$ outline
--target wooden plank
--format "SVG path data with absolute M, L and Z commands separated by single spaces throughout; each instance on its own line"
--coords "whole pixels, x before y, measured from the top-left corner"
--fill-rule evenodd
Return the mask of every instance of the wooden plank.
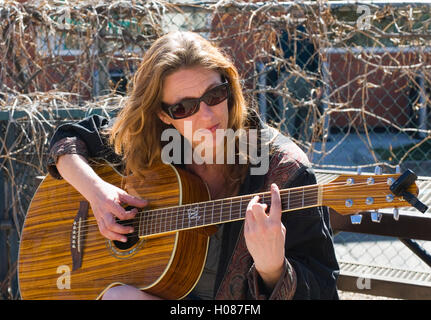
M 368 234 L 401 238 L 421 240 L 431 241 L 431 219 L 430 215 L 400 215 L 399 219 L 397 222 L 390 213 L 382 213 L 382 218 L 379 224 L 371 220 L 371 212 L 362 212 L 362 222 L 359 224 L 352 224 L 349 216 L 342 216 L 330 208 L 330 219 L 332 228 L 336 233 L 341 231 L 348 232 L 361 233 Z
M 431 300 L 431 273 L 428 272 L 408 270 L 383 266 L 368 265 L 364 264 L 339 261 L 340 269 L 340 275 L 337 284 L 338 290 L 353 292 L 370 295 L 390 297 L 399 299 L 416 300 Z
M 368 290 L 366 287 L 361 289 L 357 286 L 359 277 L 347 275 L 340 275 L 337 284 L 339 290 L 371 295 L 377 296 L 390 297 L 399 299 L 414 300 L 431 300 L 431 287 L 414 284 L 403 283 L 395 281 L 375 279 L 370 280 L 371 285 Z M 363 283 L 363 280 L 359 280 Z

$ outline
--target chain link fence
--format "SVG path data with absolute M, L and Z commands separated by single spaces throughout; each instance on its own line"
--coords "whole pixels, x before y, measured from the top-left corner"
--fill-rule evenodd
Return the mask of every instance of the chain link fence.
M 384 2 L 362 3 L 320 1 L 302 2 L 176 1 L 37 1 L 19 2 L 6 0 L 0 2 L 0 156 L 0 292 L 3 298 L 17 299 L 16 262 L 20 233 L 29 203 L 42 177 L 46 174 L 45 165 L 48 142 L 56 125 L 95 113 L 112 116 L 124 103 L 128 85 L 145 51 L 156 38 L 171 30 L 188 30 L 198 32 L 222 48 L 234 61 L 241 75 L 248 103 L 258 110 L 266 121 L 288 134 L 303 148 L 317 169 L 353 170 L 359 167 L 366 171 L 379 164 L 385 172 L 393 172 L 395 167 L 410 168 L 419 175 L 429 176 L 431 171 L 431 135 L 430 78 L 431 3 L 415 2 L 392 3 Z M 335 237 L 337 256 L 342 259 L 363 260 L 379 264 L 397 264 L 409 268 L 421 267 L 412 254 L 395 246 L 391 240 L 351 234 Z M 364 247 L 364 241 L 372 244 L 374 252 Z

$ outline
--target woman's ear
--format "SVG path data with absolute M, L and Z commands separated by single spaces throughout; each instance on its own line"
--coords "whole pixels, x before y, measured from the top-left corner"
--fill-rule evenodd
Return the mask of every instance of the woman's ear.
M 164 111 L 160 111 L 159 113 L 158 111 L 158 116 L 162 122 L 163 122 L 168 125 L 171 125 L 172 124 L 171 119 Z

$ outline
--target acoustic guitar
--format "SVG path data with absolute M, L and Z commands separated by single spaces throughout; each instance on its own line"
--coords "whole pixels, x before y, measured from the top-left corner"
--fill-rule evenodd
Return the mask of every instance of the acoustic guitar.
M 120 284 L 128 284 L 142 289 L 151 294 L 167 299 L 179 299 L 184 297 L 192 290 L 199 279 L 205 264 L 210 235 L 214 232 L 215 225 L 244 219 L 247 205 L 254 195 L 239 196 L 215 200 L 210 200 L 208 189 L 200 178 L 170 165 L 161 164 L 143 172 L 144 180 L 131 176 L 123 176 L 108 165 L 94 166 L 95 171 L 106 181 L 149 201 L 149 205 L 136 215 L 134 219 L 118 222 L 134 226 L 134 232 L 129 235 L 126 243 L 108 240 L 101 235 L 96 220 L 86 199 L 64 180 L 56 180 L 48 175 L 38 188 L 28 210 L 22 232 L 18 260 L 18 275 L 21 298 L 26 299 L 99 299 L 108 288 Z M 307 186 L 281 190 L 282 210 L 287 215 L 290 211 L 317 206 L 329 206 L 342 215 L 382 208 L 411 206 L 403 197 L 394 195 L 388 187 L 399 178 L 399 174 L 385 175 L 342 175 L 327 184 Z M 270 192 L 261 192 L 260 200 L 270 205 Z M 418 188 L 414 182 L 405 188 L 411 194 L 418 194 Z

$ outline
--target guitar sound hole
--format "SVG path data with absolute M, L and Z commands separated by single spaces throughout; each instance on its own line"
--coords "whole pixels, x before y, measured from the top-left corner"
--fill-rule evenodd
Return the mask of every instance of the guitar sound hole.
M 136 219 L 126 220 L 120 220 L 116 217 L 116 222 L 121 225 L 133 226 L 134 230 L 131 234 L 126 234 L 127 240 L 126 242 L 122 242 L 114 240 L 113 242 L 116 248 L 120 250 L 127 250 L 132 247 L 139 241 L 138 230 L 138 223 Z M 132 207 L 126 207 L 125 209 L 128 211 L 134 208 Z

